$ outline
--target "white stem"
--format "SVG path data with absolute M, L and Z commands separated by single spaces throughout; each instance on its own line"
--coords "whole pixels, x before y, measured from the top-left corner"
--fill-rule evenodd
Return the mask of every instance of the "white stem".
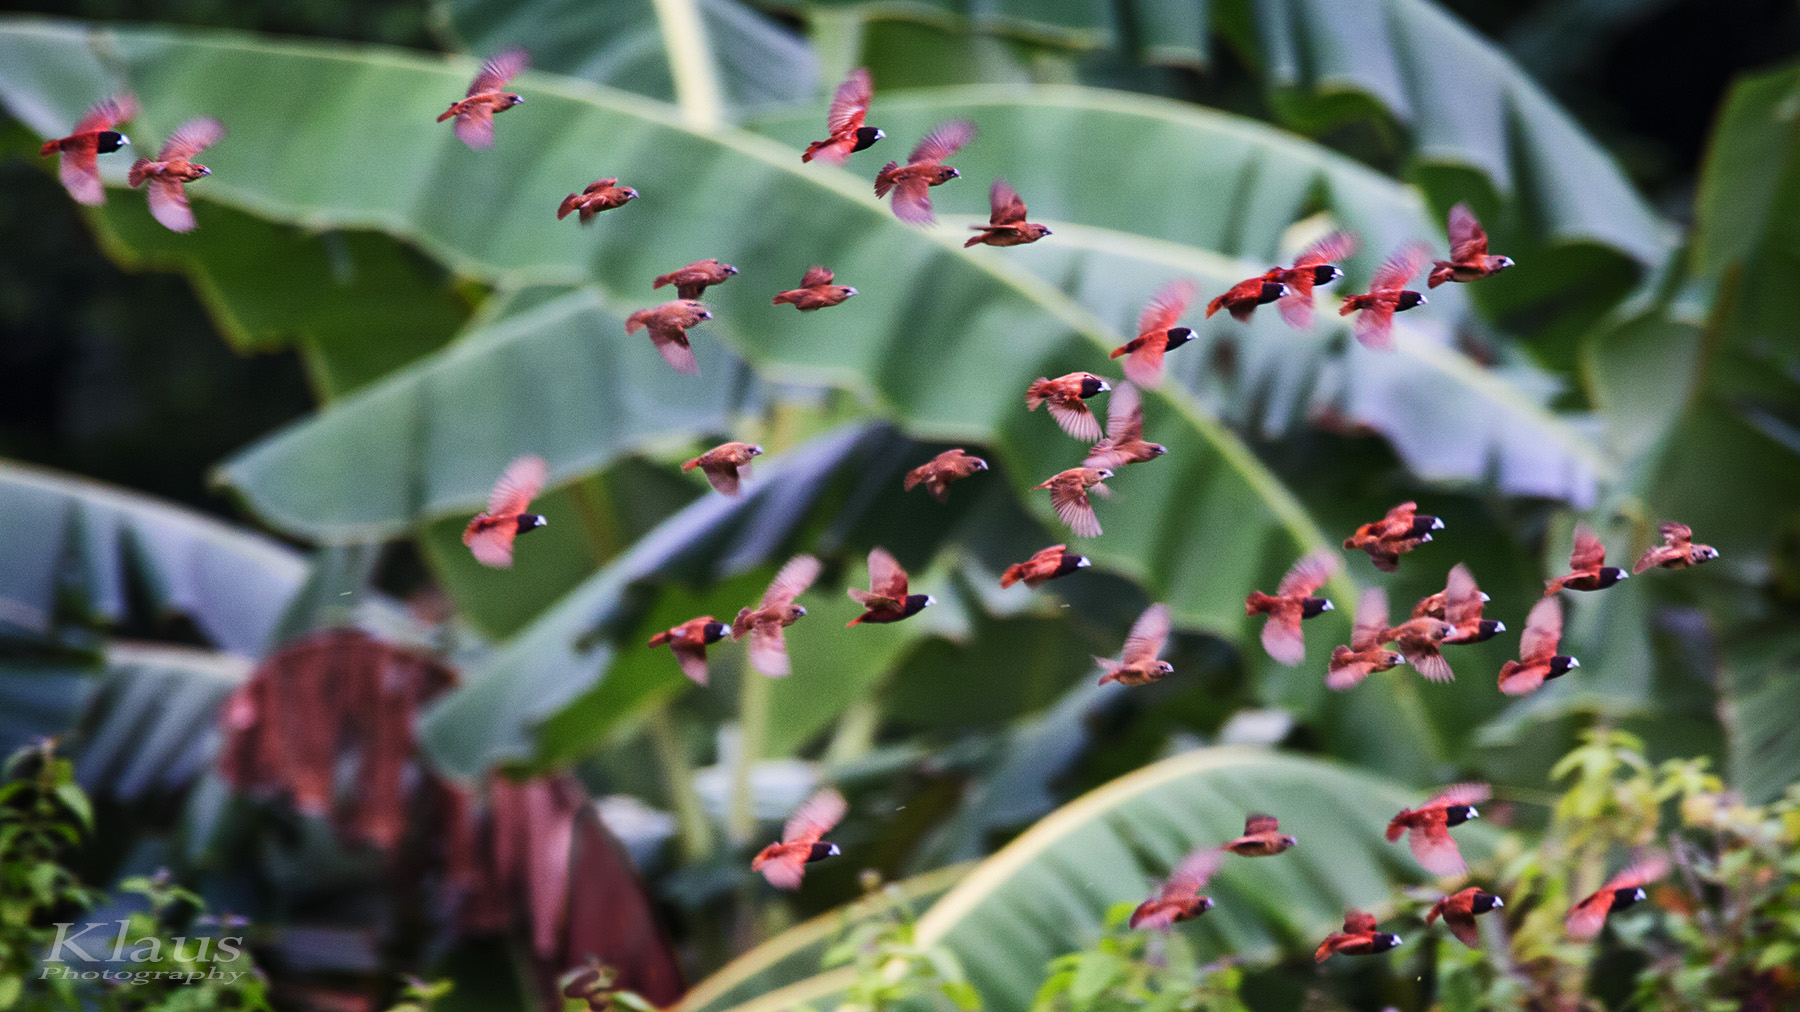
M 697 0 L 653 0 L 671 70 L 677 102 L 681 110 L 684 126 L 698 130 L 714 129 L 724 123 L 723 100 L 703 22 Z

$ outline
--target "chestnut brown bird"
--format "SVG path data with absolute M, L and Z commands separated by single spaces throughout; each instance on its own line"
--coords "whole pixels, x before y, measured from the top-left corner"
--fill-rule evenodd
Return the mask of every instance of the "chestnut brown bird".
M 556 215 L 558 220 L 565 219 L 571 212 L 578 212 L 578 221 L 584 225 L 589 224 L 601 212 L 620 207 L 639 195 L 635 188 L 618 186 L 618 177 L 606 177 L 591 183 L 579 194 L 569 194 L 560 204 Z
M 627 318 L 625 328 L 627 335 L 646 329 L 657 351 L 671 367 L 684 374 L 699 375 L 698 361 L 692 352 L 687 330 L 712 317 L 710 310 L 701 302 L 690 300 L 675 300 L 654 308 L 636 311 Z
M 516 536 L 546 525 L 546 517 L 527 512 L 530 502 L 543 489 L 547 476 L 547 465 L 543 458 L 533 455 L 518 457 L 510 463 L 491 491 L 487 509 L 477 514 L 466 526 L 461 540 L 479 563 L 494 568 L 511 568 L 513 560 L 513 544 Z
M 809 268 L 804 274 L 799 288 L 778 293 L 772 299 L 772 305 L 791 304 L 803 312 L 813 311 L 837 305 L 858 294 L 857 289 L 849 286 L 833 285 L 834 275 L 832 271 L 822 266 L 815 265 Z
M 1444 527 L 1439 517 L 1417 513 L 1417 503 L 1408 501 L 1391 508 L 1383 519 L 1359 526 L 1354 534 L 1342 543 L 1345 550 L 1365 550 L 1376 568 L 1384 572 L 1396 572 L 1398 556 L 1432 540 L 1430 532 Z
M 1023 200 L 1004 178 L 996 178 L 990 189 L 991 210 L 989 224 L 971 226 L 978 234 L 965 241 L 965 248 L 980 244 L 998 247 L 1007 247 L 1029 244 L 1053 233 L 1048 227 L 1027 221 L 1027 207 Z
M 1342 931 L 1329 934 L 1315 951 L 1315 961 L 1321 963 L 1334 955 L 1372 955 L 1388 951 L 1402 944 L 1402 938 L 1396 934 L 1377 931 L 1377 918 L 1371 914 L 1357 910 L 1351 910 L 1346 913 Z
M 1537 691 L 1545 681 L 1560 677 L 1580 665 L 1574 656 L 1561 655 L 1557 652 L 1563 625 L 1562 609 L 1557 597 L 1542 598 L 1529 613 L 1525 629 L 1521 635 L 1520 660 L 1505 662 L 1499 672 L 1498 687 L 1506 695 L 1526 695 Z
M 865 149 L 886 136 L 879 128 L 865 126 L 865 118 L 872 95 L 872 78 L 867 68 L 856 68 L 837 89 L 828 112 L 828 137 L 824 140 L 811 143 L 802 154 L 802 162 L 809 162 L 815 158 L 841 166 L 852 153 Z
M 1593 530 L 1585 524 L 1578 524 L 1574 531 L 1572 552 L 1569 558 L 1570 572 L 1546 582 L 1545 596 L 1551 596 L 1562 590 L 1593 591 L 1607 588 L 1630 577 L 1624 569 L 1605 566 L 1605 547 Z
M 1250 857 L 1273 856 L 1284 852 L 1297 844 L 1297 838 L 1279 832 L 1279 821 L 1273 816 L 1257 813 L 1247 815 L 1243 835 L 1222 845 L 1219 849 L 1241 856 Z
M 1353 326 L 1353 333 L 1359 342 L 1372 349 L 1385 350 L 1392 348 L 1392 322 L 1395 313 L 1426 304 L 1427 300 L 1423 293 L 1404 288 L 1429 258 L 1429 249 L 1421 244 L 1410 244 L 1394 252 L 1375 273 L 1368 292 L 1348 297 L 1340 308 L 1340 316 L 1361 311 Z
M 1123 367 L 1125 376 L 1142 387 L 1157 388 L 1163 381 L 1163 362 L 1166 352 L 1187 343 L 1193 336 L 1190 328 L 1173 326 L 1186 311 L 1196 291 L 1192 281 L 1178 280 L 1165 285 L 1140 314 L 1138 326 L 1138 336 L 1110 353 L 1111 358 L 1127 357 Z
M 1054 420 L 1070 436 L 1090 443 L 1100 440 L 1102 433 L 1100 423 L 1083 401 L 1113 388 L 1106 380 L 1087 372 L 1074 372 L 1053 379 L 1039 378 L 1029 386 L 1026 396 L 1026 407 L 1033 412 L 1042 404 Z
M 177 128 L 164 145 L 155 160 L 140 157 L 128 171 L 128 184 L 134 188 L 145 184 L 150 211 L 157 221 L 173 231 L 180 233 L 192 231 L 196 226 L 196 221 L 188 202 L 184 184 L 211 174 L 208 166 L 190 161 L 193 157 L 223 138 L 226 130 L 217 119 L 202 117 L 187 121 Z
M 1710 545 L 1692 543 L 1692 529 L 1683 523 L 1671 522 L 1662 525 L 1660 532 L 1665 544 L 1648 549 L 1635 563 L 1632 572 L 1641 573 L 1650 568 L 1681 569 L 1711 561 L 1719 557 L 1718 551 Z
M 936 602 L 930 594 L 909 594 L 908 576 L 891 554 L 881 547 L 875 547 L 869 552 L 868 561 L 871 589 L 867 591 L 851 588 L 847 590 L 847 595 L 864 609 L 864 613 L 846 623 L 846 627 L 866 623 L 890 623 L 904 620 Z
M 40 148 L 41 158 L 60 154 L 59 178 L 73 199 L 84 205 L 99 206 L 105 203 L 105 191 L 99 175 L 97 155 L 111 153 L 130 143 L 129 137 L 115 128 L 121 124 L 135 118 L 138 112 L 137 100 L 130 94 L 122 94 L 97 102 L 76 122 L 70 135 L 47 141 Z
M 1447 787 L 1418 809 L 1404 809 L 1393 818 L 1386 830 L 1386 839 L 1392 843 L 1407 833 L 1410 849 L 1423 868 L 1437 876 L 1457 875 L 1466 871 L 1466 865 L 1454 840 L 1449 833 L 1450 828 L 1480 817 L 1475 805 L 1491 798 L 1490 786 L 1480 783 L 1461 783 Z
M 961 175 L 956 169 L 941 163 L 976 137 L 976 126 L 970 121 L 959 119 L 942 124 L 925 137 L 911 152 L 906 167 L 891 161 L 878 171 L 874 185 L 875 195 L 880 198 L 893 191 L 892 208 L 897 218 L 913 224 L 930 224 L 934 221 L 929 189 Z
M 1514 265 L 1509 257 L 1488 255 L 1488 238 L 1482 225 L 1466 203 L 1458 203 L 1451 208 L 1448 215 L 1447 229 L 1451 250 L 1451 260 L 1434 260 L 1434 266 L 1428 277 L 1428 286 L 1433 289 L 1446 282 L 1470 282 L 1491 276 Z
M 800 887 L 807 864 L 840 855 L 841 851 L 835 843 L 824 842 L 821 838 L 841 821 L 847 810 L 845 799 L 836 790 L 826 789 L 811 797 L 798 808 L 785 825 L 782 841 L 765 847 L 752 861 L 752 870 L 760 873 L 776 888 L 792 890 Z
M 1404 662 L 1403 655 L 1384 646 L 1387 631 L 1388 609 L 1385 591 L 1378 586 L 1366 589 L 1358 606 L 1350 644 L 1337 646 L 1330 657 L 1325 683 L 1328 688 L 1341 691 L 1354 687 L 1373 673 L 1389 670 Z
M 1456 628 L 1444 620 L 1424 616 L 1409 619 L 1399 625 L 1384 630 L 1380 635 L 1381 642 L 1393 642 L 1406 662 L 1427 679 L 1434 682 L 1449 682 L 1455 679 L 1450 665 L 1439 649 Z
M 1450 570 L 1444 590 L 1423 599 L 1414 607 L 1412 618 L 1438 618 L 1447 622 L 1455 629 L 1442 640 L 1444 645 L 1470 644 L 1483 642 L 1506 629 L 1503 622 L 1482 618 L 1483 607 L 1488 598 L 1479 588 L 1467 566 L 1459 562 Z
M 437 118 L 438 122 L 455 117 L 454 132 L 469 147 L 479 149 L 491 148 L 494 143 L 493 115 L 523 102 L 522 96 L 503 91 L 504 85 L 529 66 L 529 55 L 522 49 L 507 49 L 484 63 L 468 89 L 466 97 L 454 103 Z
M 674 284 L 679 298 L 685 300 L 698 300 L 708 287 L 721 284 L 738 273 L 738 268 L 711 258 L 692 262 L 683 267 L 654 279 L 653 290 Z
M 1067 551 L 1067 546 L 1058 544 L 1038 551 L 1026 561 L 1010 565 L 999 579 L 1003 589 L 1021 581 L 1032 587 L 1052 579 L 1063 576 L 1090 565 L 1090 561 L 1084 556 Z
M 709 674 L 705 647 L 730 636 L 733 630 L 730 625 L 717 621 L 713 616 L 705 615 L 689 620 L 679 625 L 653 635 L 647 643 L 652 648 L 669 645 L 684 675 L 697 684 L 704 686 L 708 684 Z
M 984 459 L 968 455 L 961 447 L 941 452 L 930 461 L 908 472 L 903 481 L 903 489 L 909 491 L 922 484 L 940 502 L 947 502 L 948 487 L 951 483 L 989 469 Z
M 756 608 L 742 607 L 731 626 L 731 637 L 734 642 L 747 635 L 751 637 L 748 652 L 751 665 L 766 676 L 781 677 L 790 674 L 791 668 L 785 641 L 784 629 L 806 615 L 806 609 L 794 600 L 809 588 L 818 577 L 821 567 L 819 560 L 810 555 L 801 554 L 788 561 L 777 574 Z
M 1214 901 L 1198 892 L 1217 871 L 1221 863 L 1221 856 L 1217 850 L 1205 849 L 1188 855 L 1151 897 L 1134 909 L 1128 921 L 1129 928 L 1167 931 L 1176 923 L 1188 921 L 1214 907 Z
M 1114 475 L 1112 470 L 1104 468 L 1077 467 L 1062 471 L 1036 486 L 1032 490 L 1049 489 L 1051 503 L 1060 520 L 1070 527 L 1073 533 L 1081 537 L 1099 537 L 1103 532 L 1090 502 L 1088 493 L 1090 489 L 1103 496 L 1110 495 L 1110 490 L 1102 483 Z
M 1164 604 L 1153 604 L 1144 611 L 1131 627 L 1122 649 L 1120 660 L 1095 657 L 1103 673 L 1097 684 L 1102 685 L 1115 682 L 1128 686 L 1140 686 L 1159 681 L 1173 672 L 1172 664 L 1158 658 L 1171 632 L 1170 612 Z
M 1274 302 L 1288 294 L 1288 287 L 1280 281 L 1274 279 L 1283 273 L 1283 268 L 1273 268 L 1264 274 L 1238 283 L 1212 300 L 1207 306 L 1205 317 L 1210 318 L 1221 308 L 1226 309 L 1233 318 L 1241 322 L 1249 322 L 1258 306 Z
M 1669 869 L 1668 859 L 1660 854 L 1652 854 L 1615 875 L 1599 890 L 1575 904 L 1565 917 L 1565 929 L 1570 936 L 1579 939 L 1591 939 L 1599 934 L 1609 913 L 1627 908 L 1648 898 L 1644 886 L 1663 877 Z
M 1471 949 L 1480 947 L 1480 933 L 1475 917 L 1499 908 L 1503 908 L 1505 904 L 1499 896 L 1483 891 L 1477 887 L 1468 887 L 1454 894 L 1443 897 L 1435 903 L 1426 916 L 1425 922 L 1428 926 L 1440 917 L 1444 919 L 1446 926 L 1457 939 Z
M 758 445 L 732 441 L 724 443 L 681 465 L 684 472 L 700 468 L 711 486 L 723 495 L 734 496 L 739 494 L 742 480 L 747 480 L 750 475 L 750 462 L 765 451 Z
M 1304 661 L 1305 648 L 1301 621 L 1334 609 L 1331 601 L 1314 595 L 1342 566 L 1337 557 L 1325 552 L 1316 552 L 1303 557 L 1290 567 L 1273 596 L 1255 590 L 1245 599 L 1246 616 L 1268 615 L 1261 634 L 1261 642 L 1268 654 L 1279 663 L 1292 667 Z
M 1343 273 L 1334 263 L 1352 255 L 1356 247 L 1355 234 L 1340 230 L 1323 237 L 1304 250 L 1290 269 L 1284 271 L 1280 279 L 1287 287 L 1287 293 L 1278 300 L 1278 309 L 1284 320 L 1292 327 L 1303 330 L 1311 328 L 1314 311 L 1313 289 L 1341 278 Z
M 1123 383 L 1112 393 L 1108 407 L 1107 436 L 1092 447 L 1084 463 L 1089 467 L 1119 468 L 1129 464 L 1147 462 L 1167 453 L 1166 447 L 1143 440 L 1144 414 L 1141 399 L 1136 387 L 1129 383 Z

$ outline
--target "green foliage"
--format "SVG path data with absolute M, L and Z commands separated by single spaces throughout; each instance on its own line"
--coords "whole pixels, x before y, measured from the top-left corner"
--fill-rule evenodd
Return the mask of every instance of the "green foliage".
M 840 966 L 849 968 L 854 974 L 834 1012 L 882 1012 L 923 999 L 928 1007 L 973 1012 L 983 1008 L 980 996 L 970 984 L 954 954 L 944 948 L 919 942 L 918 924 L 904 893 L 894 886 L 880 886 L 877 879 L 869 879 L 863 904 L 875 907 L 874 912 L 846 922 L 842 934 L 826 950 L 820 968 L 827 971 Z
M 1121 902 L 1107 912 L 1102 938 L 1090 949 L 1059 957 L 1049 964 L 1049 974 L 1033 1002 L 1032 1012 L 1250 1012 L 1238 996 L 1243 972 L 1228 962 L 1201 966 L 1189 940 L 1179 932 L 1163 935 L 1131 929 L 1127 924 L 1134 904 Z

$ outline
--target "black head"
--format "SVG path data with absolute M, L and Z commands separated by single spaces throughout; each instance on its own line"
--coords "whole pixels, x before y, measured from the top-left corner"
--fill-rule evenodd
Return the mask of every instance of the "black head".
M 1258 299 L 1258 304 L 1265 304 L 1273 302 L 1281 298 L 1287 294 L 1287 285 L 1277 282 L 1264 281 Z
M 1327 284 L 1343 276 L 1343 272 L 1334 265 L 1325 264 L 1313 267 L 1313 282 L 1315 286 Z
M 813 844 L 807 858 L 807 863 L 813 863 L 831 857 L 839 856 L 841 852 L 837 844 L 829 842 L 821 841 Z
M 130 143 L 127 136 L 117 131 L 101 131 L 96 137 L 97 152 L 103 154 L 116 151 L 122 146 Z
M 1628 887 L 1614 890 L 1613 895 L 1612 909 L 1616 910 L 1629 907 L 1646 899 L 1647 895 L 1644 889 L 1640 887 Z
M 1603 567 L 1599 572 L 1596 589 L 1605 589 L 1621 581 L 1629 578 L 1629 574 L 1623 569 L 1616 567 Z
M 1482 914 L 1498 908 L 1505 907 L 1502 899 L 1495 895 L 1479 891 L 1473 898 L 1471 904 L 1471 911 L 1475 914 Z
M 718 621 L 711 621 L 703 629 L 703 641 L 708 644 L 715 643 L 731 634 L 732 630 L 731 625 Z
M 1446 825 L 1451 826 L 1456 826 L 1479 817 L 1479 813 L 1475 807 L 1467 805 L 1453 805 L 1446 808 Z
M 1405 311 L 1427 303 L 1427 299 L 1422 293 L 1411 290 L 1405 290 L 1400 293 L 1396 306 L 1396 311 Z
M 1477 634 L 1467 642 L 1474 643 L 1483 642 L 1506 630 L 1502 621 L 1484 619 L 1479 622 Z
M 1579 667 L 1579 661 L 1573 656 L 1559 655 L 1552 658 L 1548 674 L 1546 676 L 1547 680 L 1560 677 L 1572 669 Z
M 519 515 L 516 519 L 516 529 L 515 534 L 523 534 L 547 524 L 547 519 L 541 515 L 527 513 Z
M 1058 566 L 1053 575 L 1058 576 L 1064 576 L 1080 568 L 1085 568 L 1091 564 L 1086 557 L 1072 553 L 1064 552 Z
M 885 133 L 877 128 L 865 126 L 858 129 L 855 134 L 856 140 L 851 152 L 861 151 L 869 147 L 877 141 L 885 138 Z
M 1428 515 L 1415 515 L 1415 518 L 1407 533 L 1407 539 L 1428 537 L 1431 531 L 1443 528 L 1443 523 L 1439 517 Z
M 1091 398 L 1102 392 L 1106 392 L 1111 389 L 1107 381 L 1091 375 L 1083 379 L 1079 396 L 1083 399 Z
M 1166 335 L 1165 348 L 1170 349 L 1176 348 L 1192 339 L 1192 331 L 1185 327 L 1176 327 L 1168 330 Z
M 1332 602 L 1328 599 L 1313 597 L 1308 597 L 1302 603 L 1302 619 L 1308 619 L 1334 609 Z
M 1372 937 L 1372 943 L 1369 950 L 1371 954 L 1389 951 L 1399 946 L 1402 942 L 1401 937 L 1396 934 L 1383 932 L 1375 932 Z
M 925 608 L 935 603 L 935 599 L 930 594 L 911 594 L 906 599 L 902 617 L 910 617 Z

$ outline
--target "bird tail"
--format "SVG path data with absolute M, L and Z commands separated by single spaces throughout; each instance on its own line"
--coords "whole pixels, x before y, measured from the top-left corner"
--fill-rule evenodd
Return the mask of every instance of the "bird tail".
M 651 637 L 648 642 L 648 646 L 652 647 L 656 647 L 668 644 L 673 638 L 667 630 L 656 634 Z
M 796 299 L 790 292 L 783 292 L 772 297 L 771 305 L 793 304 L 797 304 Z
M 748 607 L 742 607 L 731 625 L 731 639 L 735 643 L 750 631 L 748 619 L 752 613 L 752 609 Z
M 810 163 L 820 149 L 826 145 L 830 141 L 822 141 L 818 142 L 813 142 L 807 147 L 803 153 L 802 158 L 803 163 Z
M 1387 827 L 1385 833 L 1386 840 L 1391 843 L 1399 840 L 1402 835 L 1406 832 L 1408 827 L 1404 821 L 1405 817 L 1411 814 L 1411 809 L 1406 809 L 1394 818 Z
M 662 288 L 672 283 L 673 274 L 656 277 L 653 282 L 653 290 Z
M 147 158 L 139 158 L 131 167 L 128 172 L 128 186 L 135 188 L 141 185 L 147 177 L 146 168 L 152 162 Z
M 1129 345 L 1124 345 L 1115 349 L 1109 354 L 1109 358 L 1116 359 L 1128 353 Z
M 574 194 L 569 194 L 560 205 L 557 212 L 557 219 L 561 220 L 576 209 L 580 200 L 580 195 Z
M 1221 295 L 1213 299 L 1209 304 L 1204 315 L 1205 318 L 1211 318 L 1225 303 L 1225 296 Z
M 978 244 L 981 244 L 986 237 L 986 230 L 980 226 L 972 226 L 983 233 L 967 239 L 964 244 L 964 248 L 968 248 Z
M 1026 405 L 1029 410 L 1035 410 L 1047 400 L 1046 391 L 1050 381 L 1046 378 L 1039 378 L 1032 383 L 1026 394 Z
M 1439 901 L 1432 906 L 1425 917 L 1425 924 L 1428 926 L 1434 923 L 1437 918 L 1442 914 L 1444 907 L 1443 901 Z
M 1272 597 L 1260 591 L 1254 591 L 1247 597 L 1245 605 L 1247 616 L 1269 613 L 1279 599 Z
M 438 117 L 436 122 L 444 122 L 457 114 L 458 110 L 455 103 Z
M 1097 684 L 1103 685 L 1120 680 L 1121 663 L 1112 659 L 1095 657 L 1095 662 L 1102 668 L 1103 673 Z
M 650 311 L 646 310 L 641 310 L 632 314 L 626 319 L 625 328 L 627 334 L 632 334 L 644 328 Z
M 1023 564 L 1013 564 L 1003 573 L 999 581 L 1002 588 L 1008 588 L 1023 579 Z
M 1428 276 L 1428 288 L 1435 288 L 1446 282 L 1453 280 L 1453 264 L 1446 261 L 1434 261 L 1434 268 Z
M 41 157 L 49 157 L 60 152 L 61 140 L 52 140 L 43 144 L 40 149 L 40 153 Z
M 886 196 L 895 184 L 892 174 L 898 167 L 898 162 L 890 161 L 878 172 L 874 184 L 874 192 L 878 198 Z

